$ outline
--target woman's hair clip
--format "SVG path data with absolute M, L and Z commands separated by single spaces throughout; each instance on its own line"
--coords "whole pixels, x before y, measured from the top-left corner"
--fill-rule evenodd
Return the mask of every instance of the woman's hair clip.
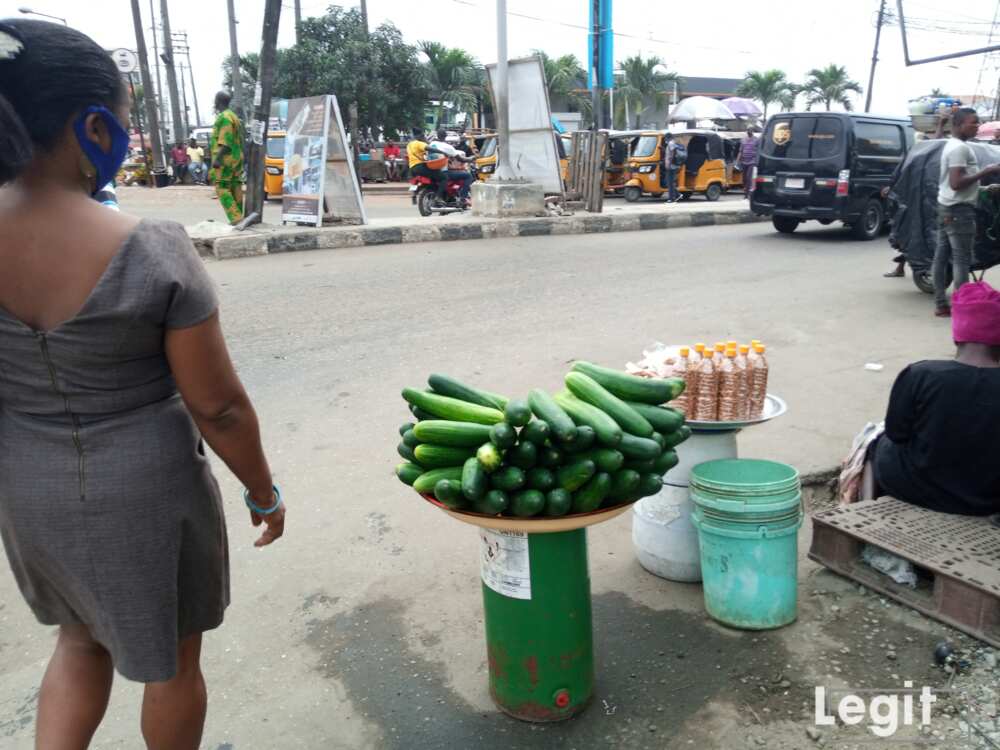
M 16 36 L 0 27 L 0 61 L 9 61 L 17 58 L 24 48 L 24 43 Z

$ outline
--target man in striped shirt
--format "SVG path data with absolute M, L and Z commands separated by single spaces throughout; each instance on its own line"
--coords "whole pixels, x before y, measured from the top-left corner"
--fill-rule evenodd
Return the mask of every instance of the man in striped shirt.
M 739 159 L 739 164 L 742 171 L 743 177 L 744 198 L 748 199 L 752 190 L 754 169 L 757 163 L 760 140 L 755 137 L 755 131 L 753 126 L 748 126 L 746 139 L 740 144 Z

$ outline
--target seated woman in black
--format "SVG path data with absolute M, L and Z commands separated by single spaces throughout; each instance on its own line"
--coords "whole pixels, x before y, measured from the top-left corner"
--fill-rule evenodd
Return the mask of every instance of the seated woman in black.
M 874 448 L 874 479 L 882 494 L 936 511 L 967 515 L 987 515 L 1000 512 L 1000 294 L 983 281 L 963 285 L 953 295 L 953 336 L 958 349 L 954 361 L 922 361 L 908 366 L 899 374 L 891 393 L 883 435 Z

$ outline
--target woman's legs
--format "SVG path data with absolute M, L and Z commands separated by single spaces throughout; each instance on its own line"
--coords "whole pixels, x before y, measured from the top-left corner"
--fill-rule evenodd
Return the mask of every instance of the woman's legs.
M 170 681 L 146 684 L 141 719 L 142 733 L 149 750 L 197 750 L 201 739 L 207 707 L 207 692 L 200 666 L 200 654 L 202 637 L 200 633 L 186 638 L 179 644 L 177 674 Z
M 113 666 L 109 653 L 93 639 L 87 627 L 82 625 L 63 625 L 60 629 L 56 647 L 41 683 L 36 728 L 36 749 L 41 750 L 85 750 L 103 717 L 108 703 L 113 677 Z

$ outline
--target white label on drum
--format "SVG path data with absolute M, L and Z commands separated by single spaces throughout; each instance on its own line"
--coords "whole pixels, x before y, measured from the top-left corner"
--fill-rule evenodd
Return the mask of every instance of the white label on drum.
M 530 560 L 528 538 L 526 533 L 513 531 L 496 531 L 480 528 L 481 546 L 481 578 L 485 585 L 502 595 L 510 598 L 531 600 Z

